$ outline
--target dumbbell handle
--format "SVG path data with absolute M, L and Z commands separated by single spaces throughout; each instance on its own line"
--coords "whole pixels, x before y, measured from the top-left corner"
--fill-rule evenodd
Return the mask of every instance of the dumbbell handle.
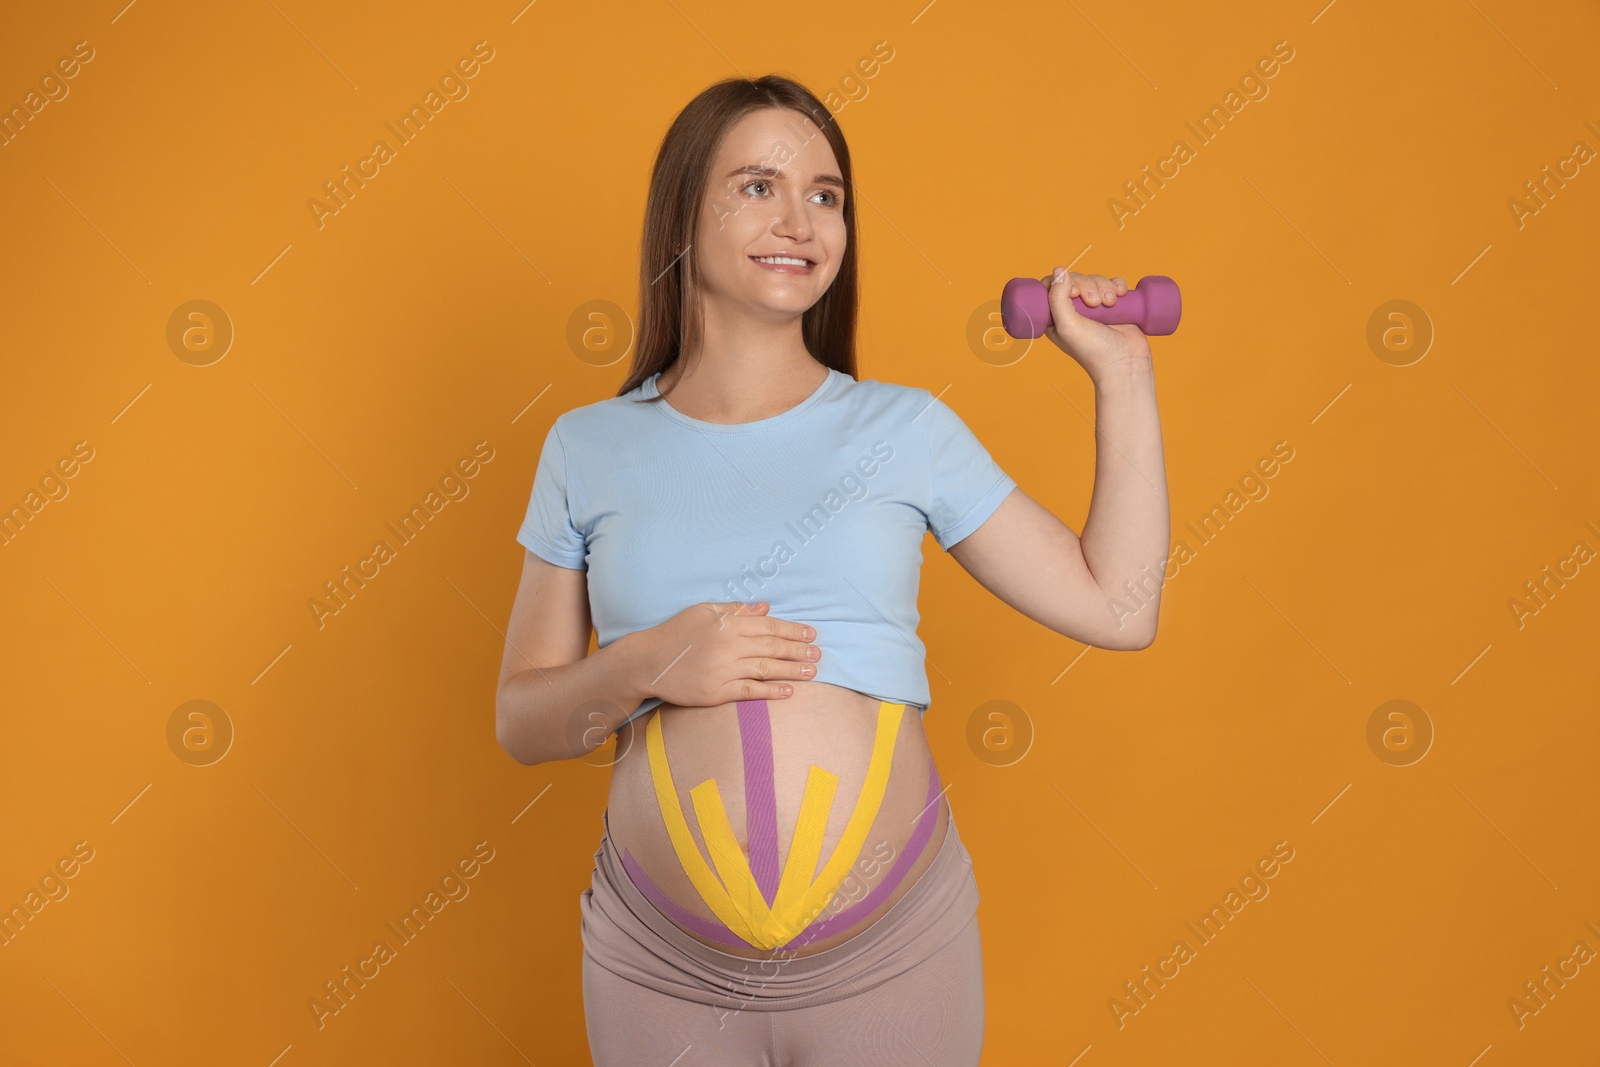
M 1127 293 L 1118 297 L 1114 305 L 1088 306 L 1080 296 L 1073 297 L 1074 307 L 1080 315 L 1104 324 L 1134 324 L 1148 336 L 1164 336 L 1174 332 L 1181 316 L 1181 300 L 1178 286 L 1169 276 L 1154 275 L 1144 277 Z M 1039 338 L 1052 323 L 1047 286 L 1036 277 L 1016 277 L 1005 284 L 1001 299 L 1002 323 L 1007 333 L 1016 339 Z

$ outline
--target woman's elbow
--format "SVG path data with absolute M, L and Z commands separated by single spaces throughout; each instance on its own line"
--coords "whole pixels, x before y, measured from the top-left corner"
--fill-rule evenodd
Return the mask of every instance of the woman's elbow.
M 497 698 L 496 713 L 496 739 L 501 748 L 520 764 L 531 767 L 548 761 L 547 755 L 537 750 L 527 735 L 526 724 L 519 724 L 512 716 L 508 715 L 504 705 Z
M 1152 646 L 1156 636 L 1156 627 L 1153 620 L 1151 625 L 1138 627 L 1127 626 L 1107 633 L 1102 640 L 1094 642 L 1095 646 L 1108 650 L 1125 651 L 1139 651 Z
M 505 731 L 497 727 L 496 736 L 500 747 L 519 764 L 529 767 L 535 766 L 542 761 L 533 754 L 522 747 L 513 739 L 507 736 Z

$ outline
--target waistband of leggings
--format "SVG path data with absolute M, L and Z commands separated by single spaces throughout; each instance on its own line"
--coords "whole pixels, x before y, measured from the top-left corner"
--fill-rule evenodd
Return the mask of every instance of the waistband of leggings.
M 610 839 L 608 820 L 596 858 L 594 891 L 588 898 L 584 922 L 585 951 L 601 966 L 629 979 L 684 999 L 736 1009 L 776 1010 L 812 1006 L 855 995 L 907 971 L 949 943 L 974 917 L 980 898 L 969 855 L 960 838 L 953 815 L 935 857 L 908 891 L 874 922 L 850 940 L 811 955 L 754 958 L 730 954 L 693 938 L 655 908 L 630 880 Z

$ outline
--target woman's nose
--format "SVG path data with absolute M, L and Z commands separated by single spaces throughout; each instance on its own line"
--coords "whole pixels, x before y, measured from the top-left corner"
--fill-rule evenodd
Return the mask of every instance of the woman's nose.
M 808 211 L 804 202 L 790 199 L 781 203 L 775 227 L 776 233 L 803 241 L 811 236 L 812 229 Z

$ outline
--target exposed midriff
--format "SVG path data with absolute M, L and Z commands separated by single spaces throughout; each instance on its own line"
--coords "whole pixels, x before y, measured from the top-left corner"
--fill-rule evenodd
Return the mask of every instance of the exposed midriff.
M 749 863 L 750 837 L 746 812 L 745 767 L 737 702 L 704 708 L 663 703 L 619 731 L 606 822 L 618 857 L 627 852 L 666 896 L 694 915 L 713 921 L 718 917 L 694 887 L 677 854 L 661 811 L 647 750 L 647 728 L 658 715 L 674 790 L 695 843 L 712 868 L 690 791 L 708 779 L 714 779 L 734 835 Z M 779 863 L 787 864 L 811 767 L 816 765 L 838 777 L 814 878 L 834 855 L 866 782 L 882 702 L 877 698 L 827 683 L 798 681 L 790 698 L 765 702 L 770 717 Z M 893 756 L 881 804 L 860 851 L 850 859 L 850 870 L 822 915 L 840 914 L 884 882 L 912 839 L 919 817 L 933 818 L 932 834 L 893 890 L 870 911 L 825 936 L 801 944 L 768 948 L 712 940 L 680 925 L 691 937 L 731 954 L 757 959 L 815 954 L 854 938 L 896 904 L 933 860 L 947 831 L 948 810 L 942 789 L 930 807 L 929 787 L 932 758 L 917 705 L 897 706 Z

